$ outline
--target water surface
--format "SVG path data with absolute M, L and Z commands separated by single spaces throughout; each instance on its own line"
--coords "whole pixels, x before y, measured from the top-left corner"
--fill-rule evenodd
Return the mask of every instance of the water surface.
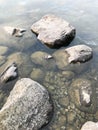
M 25 0 L 0 0 L 0 46 L 5 46 L 9 48 L 6 54 L 4 54 L 5 58 L 5 62 L 0 65 L 0 74 L 4 69 L 6 63 L 9 63 L 8 60 L 16 60 L 19 64 L 19 71 L 20 77 L 18 78 L 25 77 L 29 77 L 41 83 L 47 88 L 51 95 L 53 100 L 54 106 L 54 113 L 53 118 L 49 125 L 41 129 L 48 130 L 66 130 L 64 129 L 71 130 L 79 130 L 81 126 L 85 121 L 90 120 L 96 121 L 95 115 L 91 114 L 89 115 L 79 111 L 72 103 L 70 105 L 70 100 L 68 97 L 68 88 L 72 82 L 78 78 L 85 78 L 90 80 L 95 78 L 95 82 L 91 85 L 97 87 L 98 77 L 98 57 L 97 59 L 98 53 L 98 16 L 98 0 L 91 1 L 93 0 L 74 0 L 76 1 L 70 0 L 29 0 L 31 1 Z M 58 49 L 53 49 L 49 48 L 41 43 L 31 31 L 30 29 L 32 24 L 46 14 L 54 14 L 63 18 L 70 22 L 76 29 L 77 34 L 75 39 L 71 42 L 70 46 L 81 44 L 85 44 L 89 46 L 93 49 L 93 59 L 81 66 L 77 65 L 73 70 L 68 69 L 67 71 L 72 71 L 70 78 L 66 79 L 62 73 L 64 73 L 63 70 L 58 69 L 53 63 L 47 64 L 40 65 L 36 64 L 31 61 L 31 56 L 34 52 L 41 51 L 46 52 L 52 54 Z M 23 37 L 17 38 L 7 35 L 2 28 L 5 26 L 11 26 L 23 28 L 27 30 Z M 6 99 L 2 97 L 4 96 L 7 97 L 13 85 L 13 82 L 6 84 L 4 90 L 0 90 L 0 93 L 4 93 L 0 98 L 0 106 L 2 106 Z M 67 118 L 72 115 L 71 119 Z M 63 47 L 59 49 L 66 48 L 67 47 Z M 72 107 L 71 110 L 68 106 Z M 37 74 L 38 80 L 36 77 Z M 76 118 L 73 117 L 76 116 Z

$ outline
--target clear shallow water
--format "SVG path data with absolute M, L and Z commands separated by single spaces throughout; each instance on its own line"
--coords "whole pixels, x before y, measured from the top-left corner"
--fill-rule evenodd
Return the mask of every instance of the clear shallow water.
M 68 88 L 73 81 L 80 77 L 85 78 L 90 80 L 95 78 L 96 79 L 94 85 L 92 80 L 92 86 L 97 86 L 97 82 L 98 60 L 97 55 L 98 57 L 98 25 L 97 27 L 98 19 L 98 1 L 96 0 L 95 1 L 89 0 L 77 0 L 73 2 L 72 0 L 36 0 L 16 0 L 18 1 L 12 0 L 0 0 L 0 46 L 4 46 L 8 47 L 8 52 L 4 55 L 6 60 L 5 60 L 4 64 L 0 64 L 0 73 L 2 72 L 5 66 L 8 62 L 6 61 L 14 60 L 18 61 L 19 65 L 19 70 L 20 78 L 23 77 L 30 77 L 33 79 L 35 79 L 46 87 L 49 91 L 52 97 L 54 104 L 54 114 L 53 118 L 51 122 L 45 129 L 46 130 L 63 130 L 67 127 L 68 130 L 79 130 L 82 124 L 87 120 L 96 120 L 96 119 L 92 117 L 95 115 L 86 115 L 78 110 L 76 109 L 69 109 L 68 106 L 72 106 L 73 104 L 69 105 L 70 101 L 67 94 Z M 51 49 L 39 42 L 36 37 L 30 30 L 32 24 L 38 20 L 44 15 L 49 13 L 54 14 L 63 18 L 70 22 L 76 28 L 77 32 L 76 38 L 73 40 L 69 46 L 71 46 L 79 44 L 85 44 L 90 46 L 93 50 L 93 59 L 87 63 L 84 63 L 88 65 L 82 65 L 80 66 L 78 65 L 72 70 L 74 74 L 71 78 L 65 79 L 63 73 L 62 75 L 62 70 L 58 69 L 54 64 L 49 61 L 52 64 L 43 64 L 42 66 L 38 64 L 38 65 L 32 62 L 31 59 L 31 54 L 32 54 L 37 51 L 43 51 L 52 54 L 57 50 L 55 49 Z M 5 26 L 11 26 L 23 28 L 27 29 L 27 30 L 24 36 L 20 38 L 17 38 L 7 35 L 2 28 Z M 4 96 L 6 97 L 12 87 L 8 87 L 9 85 L 13 86 L 13 82 L 12 82 L 4 86 L 4 92 L 2 91 L 0 92 L 5 94 L 0 99 L 1 106 L 6 99 L 4 98 L 3 97 Z M 77 114 L 71 114 L 76 117 L 71 123 L 69 119 L 70 111 L 75 113 Z M 38 79 L 36 77 L 30 75 L 33 73 L 33 75 L 37 75 Z M 79 115 L 80 114 L 83 116 L 79 117 Z M 69 68 L 68 72 L 69 70 L 70 72 L 70 66 Z M 20 59 L 19 61 L 19 57 L 21 57 Z M 62 104 L 61 100 L 63 100 Z M 15 54 L 14 56 L 12 55 Z M 65 104 L 63 103 L 66 102 Z

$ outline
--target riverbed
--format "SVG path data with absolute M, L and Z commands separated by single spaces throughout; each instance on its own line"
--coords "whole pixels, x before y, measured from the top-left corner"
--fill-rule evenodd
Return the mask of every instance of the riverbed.
M 43 85 L 50 93 L 54 108 L 54 113 L 51 120 L 49 124 L 40 130 L 80 130 L 81 126 L 87 121 L 90 120 L 94 121 L 98 121 L 98 105 L 97 101 L 98 93 L 98 57 L 97 59 L 98 53 L 98 24 L 97 26 L 98 20 L 98 0 L 91 1 L 93 0 L 78 0 L 74 1 L 70 0 L 29 0 L 31 1 L 25 0 L 0 0 L 0 47 L 6 47 L 6 50 L 0 53 L 0 73 L 2 73 L 7 65 L 14 61 L 19 65 L 18 67 L 19 75 L 18 79 L 25 77 L 29 77 Z M 54 49 L 50 48 L 43 44 L 39 41 L 34 33 L 32 33 L 31 28 L 32 24 L 39 20 L 43 16 L 47 14 L 53 14 L 66 20 L 72 25 L 76 28 L 76 37 L 68 46 L 64 46 L 58 49 Z M 57 51 L 68 47 L 76 45 L 81 45 L 79 44 L 83 44 L 87 45 L 93 49 L 93 56 L 91 60 L 85 63 L 79 64 L 81 63 L 73 64 L 69 65 L 69 67 L 63 69 L 58 67 L 55 62 L 51 59 L 44 60 L 40 62 L 39 52 L 48 53 L 46 54 L 53 55 Z M 70 93 L 70 87 L 74 86 L 75 82 L 79 83 L 81 79 L 85 79 L 91 82 L 94 93 L 95 93 L 94 104 L 96 108 L 92 108 L 87 111 L 79 109 L 75 103 L 71 100 Z M 11 82 L 10 82 L 5 85 L 0 90 L 0 109 L 5 102 L 17 79 Z M 6 26 L 17 27 L 26 29 L 26 31 L 22 37 L 14 37 L 6 33 L 2 28 Z M 31 58 L 33 54 L 33 59 Z

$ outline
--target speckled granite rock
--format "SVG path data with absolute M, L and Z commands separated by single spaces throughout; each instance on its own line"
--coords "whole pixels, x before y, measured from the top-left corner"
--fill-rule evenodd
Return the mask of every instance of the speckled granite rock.
M 76 31 L 74 27 L 72 26 L 66 21 L 65 20 L 55 16 L 56 15 L 46 15 L 43 17 L 37 22 L 32 25 L 31 29 L 34 33 L 38 34 L 38 39 L 47 45 L 51 47 L 58 47 L 63 45 L 67 45 L 72 41 L 75 36 Z
M 49 122 L 49 117 L 51 114 L 49 116 L 49 114 L 52 110 L 52 105 L 50 102 L 50 100 L 48 92 L 45 88 L 36 82 L 32 80 L 27 78 L 22 78 L 24 79 L 19 80 L 15 85 L 8 98 L 6 102 L 0 111 L 0 130 L 36 130 L 40 129 L 41 127 Z

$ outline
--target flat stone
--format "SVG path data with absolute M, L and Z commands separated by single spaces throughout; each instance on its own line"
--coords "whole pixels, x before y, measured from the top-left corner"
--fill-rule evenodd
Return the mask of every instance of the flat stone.
M 17 81 L 17 82 L 14 87 L 9 96 L 6 102 L 0 111 L 0 130 L 35 130 L 39 130 L 42 126 L 47 124 L 49 122 L 51 115 L 52 109 L 52 105 L 50 102 L 50 98 L 48 92 L 43 86 L 36 82 L 28 78 L 24 78 Z
M 82 127 L 81 130 L 98 130 L 98 122 L 96 122 L 96 123 L 91 121 L 87 121 Z
M 39 36 L 37 38 L 45 44 L 51 47 L 59 47 L 63 45 L 67 45 L 74 39 L 76 31 L 74 27 L 72 26 L 66 21 L 65 20 L 55 16 L 56 15 L 46 15 L 43 17 L 37 22 L 32 25 L 31 30 Z
M 77 46 L 70 47 L 64 50 L 68 53 L 68 56 L 69 54 L 68 61 L 69 63 L 74 62 L 85 62 L 92 58 L 93 52 L 91 48 L 86 45 L 75 45 Z

